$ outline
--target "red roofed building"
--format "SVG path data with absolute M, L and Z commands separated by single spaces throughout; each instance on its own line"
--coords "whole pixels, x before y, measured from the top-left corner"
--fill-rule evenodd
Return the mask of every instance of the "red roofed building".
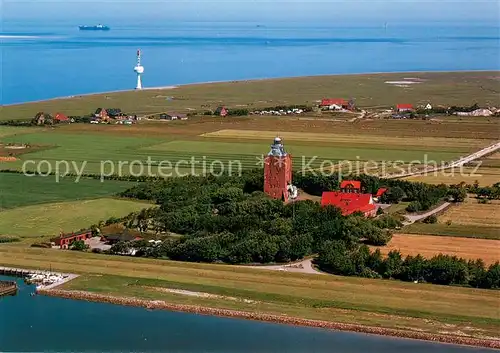
M 84 241 L 88 239 L 92 238 L 92 231 L 90 230 L 84 230 L 86 231 L 82 231 L 75 233 L 71 233 L 65 234 L 61 233 L 59 237 L 51 239 L 52 243 L 53 242 L 62 249 L 68 249 L 71 244 L 75 241 L 80 241 L 80 240 Z
M 221 106 L 217 108 L 214 113 L 216 116 L 220 116 L 223 117 L 227 116 L 229 112 L 228 111 L 225 107 Z
M 321 104 L 320 102 L 320 107 L 327 108 L 325 107 L 329 107 L 331 108 L 336 106 L 344 109 L 348 109 L 351 107 L 350 106 L 349 102 L 343 99 L 335 98 L 337 99 L 322 99 Z
M 61 113 L 56 113 L 54 120 L 60 123 L 69 123 L 70 121 L 70 119 L 65 115 Z
M 385 188 L 379 188 L 376 194 L 376 197 L 379 198 L 389 189 Z
M 401 112 L 414 111 L 414 108 L 412 104 L 398 104 L 396 107 L 398 112 Z
M 360 211 L 366 217 L 375 217 L 377 213 L 377 208 L 371 194 L 348 193 L 332 191 L 334 192 L 323 192 L 321 200 L 321 206 L 334 206 L 340 208 L 342 215 L 346 216 Z
M 340 188 L 341 192 L 348 193 L 360 193 L 361 191 L 361 182 L 359 181 L 351 180 L 341 181 Z

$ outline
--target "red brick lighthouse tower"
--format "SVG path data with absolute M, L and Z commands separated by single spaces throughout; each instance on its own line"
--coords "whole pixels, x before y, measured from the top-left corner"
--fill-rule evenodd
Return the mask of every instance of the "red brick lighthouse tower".
M 290 197 L 290 188 L 292 181 L 292 157 L 284 149 L 281 139 L 277 136 L 271 146 L 271 150 L 265 159 L 264 172 L 264 192 L 274 199 L 281 199 L 286 202 Z

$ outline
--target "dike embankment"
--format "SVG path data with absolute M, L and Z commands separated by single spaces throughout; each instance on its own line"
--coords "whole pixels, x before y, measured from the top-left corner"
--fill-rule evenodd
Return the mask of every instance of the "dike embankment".
M 162 301 L 153 301 L 127 297 L 118 297 L 99 294 L 82 291 L 70 291 L 54 289 L 42 289 L 38 293 L 44 295 L 71 299 L 138 307 L 150 309 L 165 310 L 215 316 L 223 317 L 244 319 L 291 325 L 329 329 L 333 330 L 354 332 L 428 341 L 443 343 L 500 349 L 500 340 L 483 339 L 460 336 L 443 335 L 412 331 L 374 327 L 359 325 L 304 319 L 270 314 L 249 312 L 214 308 L 190 305 L 174 304 Z

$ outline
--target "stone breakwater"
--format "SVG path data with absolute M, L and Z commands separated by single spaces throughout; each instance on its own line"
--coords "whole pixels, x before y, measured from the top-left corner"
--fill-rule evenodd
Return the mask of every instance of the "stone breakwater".
M 127 297 L 118 297 L 93 293 L 82 291 L 72 291 L 53 289 L 43 289 L 37 292 L 43 295 L 71 299 L 122 305 L 126 306 L 143 307 L 149 309 L 165 310 L 223 317 L 244 319 L 299 326 L 303 326 L 361 333 L 381 335 L 402 338 L 423 340 L 450 344 L 476 346 L 490 348 L 500 349 L 500 340 L 484 339 L 460 336 L 443 335 L 421 332 L 367 326 L 306 319 L 261 313 L 249 312 L 214 308 L 190 305 L 174 304 L 162 301 L 153 301 Z

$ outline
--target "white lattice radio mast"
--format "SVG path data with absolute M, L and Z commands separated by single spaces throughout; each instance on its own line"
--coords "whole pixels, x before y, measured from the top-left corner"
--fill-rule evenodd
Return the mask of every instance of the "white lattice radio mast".
M 136 90 L 142 90 L 142 83 L 141 76 L 144 72 L 144 68 L 141 64 L 141 51 L 139 48 L 137 51 L 137 63 L 135 67 L 134 68 L 135 73 L 136 71 L 137 77 L 137 81 Z

